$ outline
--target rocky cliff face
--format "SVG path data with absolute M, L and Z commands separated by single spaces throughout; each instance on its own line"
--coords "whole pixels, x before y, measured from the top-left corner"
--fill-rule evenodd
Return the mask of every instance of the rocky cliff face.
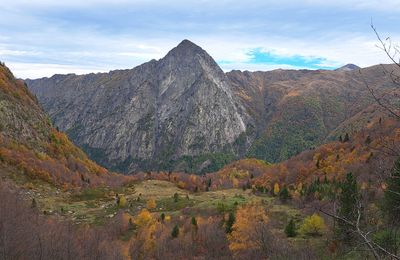
M 121 70 L 108 73 L 81 75 L 60 75 L 27 82 L 55 123 L 60 129 L 67 132 L 71 138 L 91 155 L 97 161 L 108 167 L 126 172 L 139 169 L 153 169 L 157 168 L 172 169 L 187 168 L 194 157 L 202 156 L 195 167 L 206 168 L 213 162 L 207 155 L 218 153 L 231 156 L 238 155 L 241 146 L 247 146 L 249 137 L 243 136 L 252 120 L 231 90 L 226 76 L 211 57 L 202 49 L 188 40 L 184 40 L 159 61 L 154 60 L 130 70 Z M 236 142 L 240 136 L 241 143 Z

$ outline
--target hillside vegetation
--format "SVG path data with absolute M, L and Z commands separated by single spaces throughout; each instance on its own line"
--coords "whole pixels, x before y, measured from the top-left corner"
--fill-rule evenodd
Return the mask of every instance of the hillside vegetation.
M 93 162 L 61 132 L 54 128 L 22 81 L 16 80 L 3 64 L 0 73 L 1 130 L 0 135 L 0 259 L 251 259 L 362 259 L 391 257 L 396 259 L 400 247 L 397 193 L 399 189 L 400 164 L 397 160 L 400 146 L 400 122 L 393 117 L 387 115 L 376 104 L 353 109 L 358 112 L 337 125 L 319 119 L 327 102 L 314 103 L 301 97 L 285 105 L 305 106 L 306 114 L 287 108 L 297 116 L 286 118 L 288 122 L 277 123 L 276 134 L 283 134 L 286 142 L 310 148 L 301 152 L 300 148 L 277 154 L 283 162 L 275 163 L 253 158 L 231 161 L 220 153 L 214 161 L 221 169 L 206 165 L 213 173 L 187 174 L 183 166 L 181 171 L 147 171 L 128 176 L 112 173 Z M 308 130 L 297 125 L 296 119 L 307 120 L 307 125 L 318 129 L 307 138 L 308 143 L 292 136 L 307 137 Z M 328 138 L 318 137 L 318 141 L 327 143 L 314 147 L 320 129 L 331 129 Z M 185 159 L 192 170 L 201 160 Z M 284 161 L 293 152 L 298 154 Z M 297 94 L 289 92 L 287 99 Z M 308 112 L 316 116 L 310 118 Z
M 0 160 L 1 173 L 10 175 L 17 180 L 23 179 L 25 176 L 33 180 L 38 179 L 64 188 L 88 186 L 95 186 L 107 184 L 112 185 L 109 172 L 89 159 L 84 152 L 83 152 L 71 142 L 65 134 L 52 127 L 50 120 L 43 111 L 35 98 L 29 91 L 23 81 L 15 79 L 13 75 L 7 67 L 1 64 L 0 69 Z M 128 177 L 121 177 L 119 183 Z

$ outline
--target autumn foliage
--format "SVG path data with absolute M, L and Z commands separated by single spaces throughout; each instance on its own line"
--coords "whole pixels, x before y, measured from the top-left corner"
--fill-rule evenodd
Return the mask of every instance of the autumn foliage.
M 229 248 L 234 252 L 238 252 L 250 249 L 260 249 L 260 245 L 257 240 L 257 235 L 258 231 L 262 231 L 268 223 L 269 219 L 266 214 L 264 208 L 258 205 L 247 205 L 239 208 L 236 213 L 236 219 L 235 223 L 232 227 L 232 231 L 228 238 L 230 242 Z
M 45 144 L 43 151 L 30 149 L 26 145 L 18 143 L 8 138 L 0 136 L 0 157 L 4 167 L 11 167 L 21 174 L 24 174 L 32 179 L 39 179 L 56 185 L 62 187 L 92 187 L 102 185 L 120 185 L 132 178 L 120 175 L 110 173 L 106 170 L 87 158 L 87 156 L 78 148 L 72 144 L 64 134 L 53 130 L 50 143 Z

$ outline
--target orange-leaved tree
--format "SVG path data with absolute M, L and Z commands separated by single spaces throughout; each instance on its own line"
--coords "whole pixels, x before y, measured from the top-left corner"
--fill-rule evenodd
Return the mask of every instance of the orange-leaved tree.
M 268 225 L 269 219 L 263 206 L 259 204 L 250 204 L 239 207 L 236 213 L 236 221 L 232 227 L 232 232 L 228 236 L 230 250 L 236 255 L 239 255 L 244 252 L 249 250 L 258 252 L 265 256 L 270 253 L 272 246 L 272 236 L 267 225 Z

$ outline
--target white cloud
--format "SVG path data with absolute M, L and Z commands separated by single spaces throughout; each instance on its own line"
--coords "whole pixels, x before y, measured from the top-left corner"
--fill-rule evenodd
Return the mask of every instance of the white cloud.
M 111 69 L 107 68 L 97 67 L 81 67 L 74 65 L 45 64 L 33 63 L 28 63 L 10 62 L 6 64 L 17 78 L 24 78 L 22 79 L 31 78 L 50 77 L 55 74 L 67 74 L 71 73 L 80 74 L 86 74 L 94 72 L 94 73 L 101 72 L 107 72 Z
M 359 36 L 352 39 L 347 37 L 327 42 L 311 42 L 299 40 L 275 38 L 265 39 L 261 38 L 250 41 L 244 38 L 230 38 L 211 37 L 207 38 L 190 39 L 204 49 L 217 61 L 226 61 L 221 66 L 223 70 L 227 71 L 235 69 L 252 71 L 259 70 L 269 70 L 281 68 L 286 69 L 300 69 L 289 65 L 249 64 L 251 57 L 248 52 L 255 48 L 261 48 L 266 52 L 271 52 L 277 55 L 286 56 L 299 55 L 303 57 L 317 57 L 327 59 L 321 66 L 338 67 L 348 63 L 354 63 L 362 67 L 370 66 L 380 63 L 386 63 L 390 62 L 381 50 L 375 46 L 376 42 L 372 36 L 370 40 Z M 116 39 L 120 44 L 119 52 L 112 48 L 107 48 L 107 45 L 97 47 L 92 51 L 62 52 L 53 55 L 59 55 L 59 64 L 40 62 L 33 63 L 6 61 L 17 77 L 28 78 L 48 77 L 54 74 L 65 74 L 70 73 L 83 74 L 93 72 L 105 72 L 110 70 L 131 68 L 149 60 L 161 58 L 173 47 L 180 42 L 167 42 L 155 48 L 138 48 L 134 51 L 130 51 L 131 40 L 127 39 L 125 41 Z M 143 42 L 134 46 L 154 46 L 152 42 Z M 19 56 L 24 54 L 16 52 Z M 104 51 L 99 51 L 102 47 Z
M 400 1 L 388 0 L 384 1 L 376 0 L 308 0 L 254 1 L 211 0 L 193 1 L 117 0 L 113 1 L 101 0 L 73 0 L 65 1 L 43 0 L 13 0 L 0 11 L 0 59 L 10 65 L 17 76 L 33 78 L 52 75 L 52 73 L 83 73 L 105 71 L 117 68 L 130 68 L 152 59 L 159 59 L 184 38 L 188 38 L 202 47 L 218 61 L 227 61 L 222 65 L 225 70 L 233 69 L 266 70 L 278 68 L 283 65 L 271 65 L 249 64 L 251 57 L 248 52 L 255 48 L 283 56 L 291 56 L 314 57 L 327 59 L 322 66 L 340 66 L 350 62 L 362 66 L 368 66 L 380 63 L 390 62 L 375 45 L 377 41 L 369 27 L 369 16 L 366 20 L 365 27 L 367 32 L 352 32 L 351 24 L 345 24 L 339 28 L 315 29 L 314 25 L 321 22 L 312 18 L 305 22 L 287 19 L 292 13 L 282 12 L 282 19 L 268 19 L 268 14 L 253 20 L 253 14 L 260 15 L 264 10 L 287 6 L 293 9 L 322 8 L 329 9 L 364 10 L 396 13 L 400 13 Z M 110 17 L 96 16 L 96 11 L 104 12 L 110 6 L 117 6 L 119 10 L 140 11 L 142 6 L 151 7 L 146 9 L 151 20 L 143 22 L 139 20 L 120 31 L 120 25 L 124 26 L 132 18 L 127 16 L 119 21 L 119 16 Z M 74 6 L 84 14 L 82 20 L 74 20 L 75 12 L 61 12 Z M 173 21 L 177 11 L 188 10 L 188 17 L 182 20 Z M 229 13 L 232 9 L 237 15 L 246 14 L 232 20 Z M 162 16 L 164 11 L 168 14 L 158 20 L 153 16 L 155 11 Z M 207 15 L 216 20 L 202 19 L 202 14 Z M 113 19 L 120 22 L 107 27 Z M 392 35 L 394 39 L 400 39 L 397 35 Z M 58 12 L 65 17 L 58 18 Z M 158 26 L 146 28 L 153 24 Z M 337 21 L 342 22 L 340 16 Z
M 0 55 L 6 56 L 4 55 L 13 56 L 21 56 L 29 54 L 29 52 L 27 51 L 10 50 L 5 49 L 0 49 Z

